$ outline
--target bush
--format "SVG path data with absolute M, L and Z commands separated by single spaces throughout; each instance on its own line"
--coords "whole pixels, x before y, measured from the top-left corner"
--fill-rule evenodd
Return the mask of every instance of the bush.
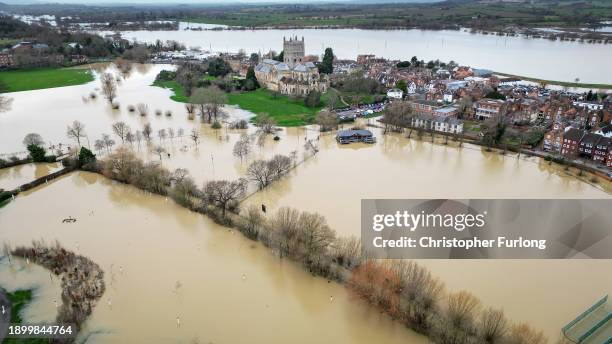
M 45 157 L 45 162 L 52 163 L 57 161 L 57 157 L 54 155 L 49 155 Z
M 221 129 L 222 126 L 221 126 L 220 122 L 216 121 L 214 121 L 211 127 L 213 129 Z
M 171 117 L 172 115 L 172 111 L 168 110 L 165 112 L 165 116 L 167 117 Z
M 32 157 L 33 162 L 46 162 L 46 151 L 44 148 L 34 144 L 30 144 L 27 148 L 29 152 L 31 159 Z
M 231 122 L 230 128 L 233 129 L 247 129 L 248 127 L 248 122 L 245 120 L 239 120 L 232 123 Z
M 96 161 L 96 155 L 88 149 L 84 147 L 81 147 L 78 158 L 79 162 L 80 165 L 83 166 L 87 165 Z
M 129 112 L 135 112 L 135 110 L 136 110 L 134 105 L 129 105 L 127 108 Z
M 155 109 L 155 114 L 156 116 L 160 116 L 162 115 L 162 111 L 158 109 L 156 111 Z
M 8 199 L 12 197 L 12 192 L 8 191 L 0 191 L 0 204 Z

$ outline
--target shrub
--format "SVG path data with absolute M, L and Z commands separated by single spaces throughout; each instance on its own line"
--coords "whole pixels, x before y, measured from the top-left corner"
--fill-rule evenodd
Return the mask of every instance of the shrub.
M 80 165 L 83 166 L 87 165 L 96 161 L 96 156 L 90 150 L 85 147 L 81 147 L 78 158 L 79 162 Z
M 214 121 L 211 127 L 213 129 L 221 129 L 221 125 L 220 122 L 216 121 Z
M 135 110 L 136 110 L 134 105 L 129 105 L 127 108 L 129 112 L 135 112 Z
M 165 116 L 167 117 L 171 117 L 172 115 L 172 111 L 168 110 L 165 112 Z
M 162 111 L 158 109 L 156 111 L 155 109 L 155 114 L 156 116 L 160 116 L 162 115 Z
M 46 152 L 44 148 L 40 146 L 34 144 L 30 144 L 27 148 L 31 157 L 34 163 L 35 162 L 46 162 L 46 157 L 45 159 Z

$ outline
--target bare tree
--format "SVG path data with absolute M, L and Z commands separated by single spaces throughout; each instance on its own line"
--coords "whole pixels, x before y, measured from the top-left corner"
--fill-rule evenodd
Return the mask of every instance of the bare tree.
M 107 134 L 103 134 L 102 137 L 102 142 L 103 144 L 106 148 L 108 153 L 110 153 L 111 148 L 115 145 L 115 141 Z
M 101 77 L 100 82 L 101 80 L 101 86 L 102 92 L 107 100 L 111 103 L 113 102 L 113 101 L 116 97 L 117 89 L 117 85 L 115 79 L 111 73 L 104 73 Z
M 266 134 L 271 134 L 275 132 L 276 125 L 276 121 L 272 118 L 266 113 L 261 113 L 257 115 L 256 119 L 256 123 L 260 128 L 261 131 Z
M 395 101 L 385 108 L 385 113 L 382 121 L 385 125 L 384 133 L 386 134 L 389 130 L 400 131 L 404 128 L 410 125 L 410 122 L 413 111 L 411 106 L 407 102 L 401 101 Z
M 140 115 L 143 116 L 147 116 L 149 111 L 148 105 L 147 105 L 143 103 L 139 103 L 137 106 L 137 109 Z
M 263 160 L 256 160 L 251 163 L 248 167 L 246 173 L 249 179 L 255 182 L 260 190 L 266 187 L 269 183 L 273 181 L 273 177 L 274 173 L 270 170 L 267 162 Z
M 523 323 L 523 324 L 514 325 L 509 332 L 507 339 L 505 343 L 510 344 L 544 344 L 548 342 L 542 331 L 537 331 L 527 324 Z
M 13 99 L 2 95 L 0 95 L 0 113 L 3 112 L 9 111 L 11 108 L 12 103 Z
M 338 128 L 338 118 L 336 114 L 328 110 L 322 110 L 317 114 L 316 118 L 316 122 L 320 127 L 321 132 L 327 131 L 334 130 Z
M 237 205 L 238 200 L 243 197 L 246 191 L 247 183 L 246 179 L 242 178 L 235 181 L 228 181 L 224 180 L 216 181 L 211 181 L 205 184 L 203 192 L 204 197 L 209 203 L 221 208 L 223 217 L 225 217 L 226 211 L 228 207 Z
M 268 168 L 272 174 L 273 178 L 277 179 L 289 171 L 293 165 L 291 159 L 287 156 L 277 154 L 271 159 L 267 162 Z
M 168 128 L 167 131 L 169 137 L 171 141 L 171 143 L 172 143 L 175 136 L 175 132 L 173 128 Z
M 235 144 L 233 148 L 233 154 L 241 159 L 241 163 L 243 160 L 243 158 L 249 155 L 251 151 L 251 140 L 249 136 L 245 134 L 242 134 L 240 138 Z
M 81 146 L 80 141 L 80 139 L 86 136 L 85 133 L 85 126 L 81 122 L 74 120 L 76 121 L 73 121 L 72 125 L 67 127 L 67 137 L 76 140 L 79 147 Z
M 185 106 L 185 108 L 188 114 L 190 115 L 194 114 L 195 110 L 196 110 L 196 106 L 194 104 L 190 103 L 186 103 Z
M 179 128 L 177 131 L 177 137 L 183 137 L 184 135 L 184 130 L 183 128 Z
M 157 154 L 160 160 L 161 161 L 162 161 L 162 157 L 165 152 L 166 152 L 164 148 L 162 146 L 158 145 L 153 150 L 155 154 Z
M 139 148 L 140 146 L 140 144 L 143 138 L 143 136 L 142 132 L 137 130 L 135 134 L 135 140 L 137 141 L 138 145 Z
M 97 139 L 94 144 L 94 148 L 99 154 L 101 150 L 105 148 L 105 145 L 103 140 L 99 139 Z
M 133 144 L 135 140 L 135 134 L 130 131 L 127 132 L 125 139 L 130 145 L 134 145 Z
M 194 128 L 191 132 L 190 135 L 191 140 L 193 141 L 197 148 L 200 138 L 200 134 L 198 130 Z
M 160 140 L 160 143 L 163 143 L 167 136 L 166 130 L 165 129 L 161 129 L 159 130 L 158 131 L 158 136 Z
M 503 343 L 506 334 L 508 330 L 508 322 L 504 315 L 503 311 L 489 307 L 481 313 L 478 325 L 478 335 L 482 342 L 490 344 Z
M 37 133 L 30 133 L 25 136 L 23 140 L 23 144 L 26 148 L 31 145 L 42 146 L 44 145 L 44 141 L 41 135 Z
M 143 130 L 142 132 L 144 139 L 148 142 L 146 143 L 150 143 L 151 139 L 152 139 L 151 134 L 152 136 L 152 128 L 150 124 L 151 123 L 147 123 L 143 126 Z
M 223 91 L 216 86 L 211 86 L 206 88 L 198 88 L 193 91 L 189 102 L 199 107 L 198 108 L 203 120 L 209 123 L 217 120 L 220 114 L 220 107 L 227 102 L 227 97 Z
M 112 128 L 113 132 L 121 139 L 122 143 L 124 143 L 127 135 L 130 133 L 130 127 L 125 122 L 121 121 L 113 123 Z

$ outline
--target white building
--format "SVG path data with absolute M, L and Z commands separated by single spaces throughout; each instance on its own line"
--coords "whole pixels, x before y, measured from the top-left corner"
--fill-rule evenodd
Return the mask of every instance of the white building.
M 394 99 L 403 99 L 403 91 L 399 89 L 395 88 L 394 88 L 387 91 L 387 98 Z

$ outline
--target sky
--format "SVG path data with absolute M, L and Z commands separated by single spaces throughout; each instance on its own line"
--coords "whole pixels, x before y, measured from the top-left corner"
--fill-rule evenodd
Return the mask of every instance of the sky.
M 299 0 L 0 0 L 0 2 L 11 4 L 38 3 L 55 3 L 78 4 L 148 4 L 207 4 L 214 3 L 218 4 L 223 3 L 304 3 Z M 437 0 L 390 0 L 387 2 L 434 2 Z M 365 0 L 314 0 L 318 2 L 352 2 L 363 1 Z

